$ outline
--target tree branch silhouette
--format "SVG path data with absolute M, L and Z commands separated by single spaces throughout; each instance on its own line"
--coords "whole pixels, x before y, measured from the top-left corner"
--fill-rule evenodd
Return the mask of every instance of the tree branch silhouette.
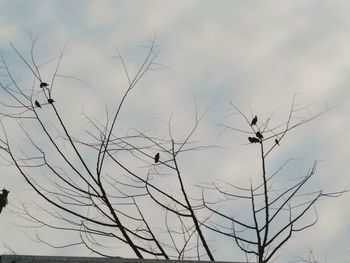
M 225 181 L 215 182 L 201 187 L 202 198 L 193 198 L 188 180 L 189 175 L 184 171 L 181 156 L 209 148 L 212 146 L 201 146 L 194 139 L 194 135 L 207 112 L 200 114 L 196 102 L 193 122 L 181 139 L 176 139 L 172 125 L 173 114 L 166 126 L 168 136 L 162 137 L 135 128 L 123 126 L 122 115 L 127 113 L 126 104 L 140 86 L 143 79 L 150 71 L 163 68 L 157 61 L 158 51 L 155 37 L 150 41 L 143 58 L 133 73 L 129 68 L 121 51 L 115 47 L 116 56 L 120 62 L 127 83 L 114 111 L 110 112 L 106 105 L 105 120 L 93 118 L 83 113 L 88 125 L 85 132 L 76 134 L 68 121 L 69 117 L 62 108 L 61 100 L 56 91 L 62 87 L 59 80 L 65 78 L 83 81 L 77 77 L 61 73 L 61 63 L 67 53 L 66 45 L 57 57 L 40 61 L 36 55 L 39 38 L 31 37 L 31 48 L 28 56 L 10 43 L 14 55 L 32 78 L 32 84 L 23 83 L 7 63 L 5 56 L 1 53 L 1 91 L 0 108 L 2 134 L 0 140 L 3 159 L 13 165 L 31 188 L 47 205 L 31 204 L 42 213 L 36 214 L 25 204 L 15 213 L 26 220 L 36 231 L 36 240 L 56 248 L 65 248 L 75 246 L 83 246 L 93 253 L 107 257 L 120 256 L 120 248 L 126 248 L 138 258 L 189 259 L 215 261 L 214 240 L 207 238 L 213 234 L 219 237 L 231 239 L 246 255 L 248 260 L 251 254 L 260 262 L 270 262 L 280 249 L 294 234 L 312 226 L 317 222 L 317 211 L 312 222 L 304 221 L 305 215 L 313 209 L 316 202 L 324 197 L 336 197 L 348 190 L 326 193 L 322 191 L 303 191 L 316 173 L 316 161 L 308 173 L 298 178 L 296 183 L 275 189 L 275 183 L 280 172 L 296 159 L 290 158 L 274 171 L 268 166 L 270 154 L 283 145 L 286 138 L 293 130 L 325 114 L 328 108 L 302 120 L 295 121 L 294 115 L 305 108 L 296 107 L 294 95 L 286 121 L 275 126 L 271 125 L 272 116 L 264 120 L 257 114 L 251 119 L 237 106 L 231 103 L 233 111 L 243 119 L 248 128 L 223 125 L 227 129 L 244 135 L 244 143 L 256 149 L 261 173 L 258 181 L 251 179 L 249 187 L 241 187 Z M 63 244 L 56 244 L 40 235 L 39 228 L 72 233 L 77 240 Z M 222 212 L 223 203 L 237 199 L 248 206 L 249 218 L 233 216 L 234 206 Z M 211 202 L 211 191 L 223 197 Z M 44 78 L 51 67 L 51 78 Z

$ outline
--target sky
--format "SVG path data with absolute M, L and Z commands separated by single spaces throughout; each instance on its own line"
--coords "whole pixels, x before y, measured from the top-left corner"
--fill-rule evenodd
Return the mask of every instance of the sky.
M 350 149 L 350 102 L 350 3 L 346 1 L 307 0 L 303 1 L 181 1 L 157 0 L 137 1 L 40 1 L 0 0 L 0 47 L 4 56 L 16 72 L 20 83 L 32 82 L 31 77 L 10 48 L 10 42 L 26 55 L 30 52 L 30 35 L 40 38 L 36 52 L 38 59 L 42 61 L 56 57 L 66 45 L 66 52 L 61 64 L 60 74 L 76 77 L 57 80 L 55 100 L 72 132 L 78 134 L 86 125 L 82 112 L 94 118 L 103 118 L 106 105 L 112 109 L 118 104 L 127 84 L 120 60 L 116 59 L 116 47 L 122 53 L 132 72 L 145 55 L 151 39 L 156 39 L 159 70 L 152 70 L 142 79 L 126 105 L 121 120 L 125 127 L 133 127 L 161 134 L 167 130 L 160 120 L 168 121 L 172 114 L 177 116 L 173 126 L 175 137 L 181 139 L 193 123 L 195 98 L 199 112 L 210 111 L 199 126 L 195 138 L 205 145 L 215 144 L 221 147 L 198 152 L 182 163 L 187 175 L 186 182 L 189 188 L 199 183 L 231 179 L 233 183 L 244 184 L 259 171 L 259 165 L 251 165 L 256 149 L 248 145 L 246 135 L 223 128 L 222 124 L 238 128 L 242 123 L 238 115 L 232 115 L 231 103 L 240 106 L 249 117 L 256 115 L 263 121 L 273 114 L 275 123 L 286 118 L 294 94 L 298 93 L 297 101 L 303 105 L 310 105 L 310 111 L 303 111 L 306 117 L 321 110 L 327 105 L 334 108 L 319 118 L 292 132 L 272 155 L 271 166 L 276 167 L 289 158 L 303 158 L 288 172 L 306 172 L 316 160 L 322 160 L 318 166 L 316 184 L 325 190 L 344 189 L 350 182 Z M 320 262 L 348 262 L 350 258 L 350 212 L 348 208 L 349 193 L 337 198 L 323 200 L 316 205 L 319 220 L 315 226 L 295 236 L 281 250 L 275 262 L 295 262 L 295 256 L 307 256 L 310 248 Z M 10 249 L 19 254 L 68 255 L 87 255 L 86 251 L 78 248 L 54 249 L 34 241 L 32 230 L 18 227 L 19 218 L 12 210 L 35 196 L 14 168 L 1 166 L 1 186 L 10 189 L 9 204 L 0 215 L 0 254 L 9 253 Z M 227 260 L 243 260 L 242 255 L 237 253 L 237 258 L 222 257 Z M 52 74 L 52 65 L 43 74 L 49 78 Z M 236 251 L 232 244 L 220 243 L 228 249 Z M 10 127 L 12 135 L 16 136 L 16 128 Z M 58 233 L 56 238 L 66 238 Z

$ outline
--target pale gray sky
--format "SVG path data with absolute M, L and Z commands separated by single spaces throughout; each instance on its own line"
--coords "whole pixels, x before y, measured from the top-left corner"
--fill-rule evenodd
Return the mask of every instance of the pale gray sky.
M 163 70 L 153 71 L 148 74 L 130 100 L 123 120 L 126 126 L 148 129 L 156 129 L 160 126 L 152 126 L 155 117 L 167 120 L 172 112 L 185 116 L 178 125 L 179 137 L 182 128 L 192 121 L 191 116 L 187 117 L 188 112 L 193 112 L 193 96 L 197 101 L 201 111 L 212 106 L 212 110 L 200 127 L 198 136 L 204 143 L 216 143 L 228 148 L 215 159 L 215 165 L 203 166 L 207 158 L 212 158 L 213 152 L 201 152 L 188 163 L 184 163 L 189 185 L 220 178 L 231 179 L 236 183 L 244 182 L 255 170 L 251 167 L 249 155 L 254 152 L 244 145 L 246 138 L 240 134 L 226 132 L 220 136 L 220 128 L 214 122 L 235 124 L 235 119 L 225 118 L 230 109 L 229 102 L 250 104 L 254 112 L 266 119 L 275 109 L 281 109 L 281 116 L 289 105 L 296 90 L 302 91 L 301 103 L 315 103 L 316 107 L 327 103 L 338 108 L 291 134 L 280 148 L 272 157 L 276 166 L 290 157 L 303 157 L 302 171 L 306 171 L 315 160 L 325 160 L 318 168 L 318 182 L 322 183 L 324 189 L 340 189 L 349 183 L 350 159 L 350 103 L 350 3 L 346 1 L 205 1 L 170 1 L 166 0 L 128 1 L 4 1 L 0 2 L 0 47 L 5 55 L 18 71 L 22 71 L 10 49 L 10 40 L 23 52 L 29 52 L 30 44 L 29 35 L 41 36 L 37 56 L 48 59 L 55 56 L 66 43 L 69 51 L 62 61 L 62 73 L 79 77 L 90 85 L 85 85 L 80 82 L 63 80 L 57 86 L 56 100 L 67 120 L 77 132 L 85 124 L 81 115 L 83 111 L 95 117 L 102 117 L 106 102 L 111 108 L 119 101 L 121 93 L 126 84 L 120 63 L 114 59 L 116 46 L 130 61 L 139 61 L 144 53 L 143 46 L 156 34 L 160 51 L 158 61 L 167 67 Z M 307 255 L 307 247 L 312 249 L 322 263 L 326 253 L 329 262 L 348 262 L 350 258 L 346 251 L 350 251 L 350 212 L 348 208 L 349 194 L 337 199 L 326 200 L 317 204 L 319 219 L 317 225 L 296 236 L 282 249 L 276 262 L 287 262 L 297 255 Z M 79 249 L 55 250 L 44 245 L 33 242 L 27 237 L 33 234 L 15 226 L 16 216 L 5 209 L 0 216 L 0 239 L 4 241 L 18 254 L 84 255 Z M 8 167 L 1 167 L 1 187 L 10 188 L 9 206 L 24 202 L 27 187 L 16 170 Z M 232 244 L 222 243 L 229 250 L 235 249 Z M 228 260 L 242 260 L 240 253 L 236 258 L 224 258 Z M 6 253 L 6 248 L 0 246 L 0 253 Z M 23 72 L 22 81 L 29 77 Z M 246 112 L 250 115 L 249 108 L 245 105 Z

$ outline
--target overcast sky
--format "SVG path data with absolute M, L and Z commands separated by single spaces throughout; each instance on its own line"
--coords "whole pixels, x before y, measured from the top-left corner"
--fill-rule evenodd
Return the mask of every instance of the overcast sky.
M 0 46 L 4 55 L 18 67 L 18 73 L 22 71 L 10 49 L 10 41 L 23 52 L 30 52 L 30 34 L 41 37 L 38 47 L 38 57 L 49 58 L 57 56 L 60 49 L 67 45 L 68 51 L 63 60 L 61 72 L 84 80 L 86 84 L 71 79 L 57 86 L 57 105 L 62 111 L 68 122 L 83 125 L 82 111 L 98 118 L 103 115 L 106 103 L 112 108 L 119 102 L 121 93 L 126 86 L 126 80 L 119 62 L 115 58 L 115 46 L 119 49 L 130 63 L 141 61 L 146 51 L 143 47 L 156 35 L 156 42 L 159 47 L 158 62 L 165 66 L 162 70 L 151 71 L 142 81 L 130 100 L 123 118 L 126 126 L 135 126 L 140 129 L 154 129 L 150 123 L 159 118 L 166 121 L 173 112 L 183 117 L 179 123 L 178 136 L 181 137 L 182 128 L 193 121 L 193 98 L 195 97 L 200 111 L 212 109 L 199 128 L 199 138 L 206 144 L 214 143 L 226 148 L 215 153 L 215 165 L 207 165 L 206 158 L 212 158 L 213 153 L 200 152 L 200 156 L 183 165 L 188 171 L 188 185 L 221 178 L 227 179 L 235 175 L 235 182 L 243 182 L 253 172 L 248 154 L 254 154 L 254 149 L 247 148 L 245 135 L 222 130 L 216 123 L 235 125 L 235 116 L 231 116 L 229 103 L 240 104 L 249 117 L 256 114 L 263 120 L 276 110 L 281 113 L 278 117 L 283 118 L 295 93 L 300 92 L 300 103 L 311 104 L 316 111 L 326 104 L 338 107 L 320 118 L 292 133 L 274 154 L 272 164 L 280 164 L 289 157 L 302 158 L 301 166 L 305 173 L 315 160 L 324 160 L 318 168 L 317 172 L 324 189 L 340 189 L 350 183 L 350 117 L 350 3 L 346 1 L 194 1 L 190 0 L 128 1 L 50 1 L 0 0 Z M 322 263 L 327 253 L 328 262 L 348 262 L 350 258 L 350 228 L 349 194 L 336 199 L 325 200 L 317 204 L 319 220 L 317 225 L 294 237 L 281 251 L 282 256 L 276 262 L 286 262 L 294 256 L 305 256 L 310 247 Z M 18 254 L 85 255 L 77 249 L 56 250 L 30 240 L 28 232 L 15 226 L 16 216 L 5 208 L 0 216 L 0 239 Z M 9 207 L 23 202 L 27 187 L 15 169 L 5 167 L 0 170 L 0 187 L 10 188 Z M 0 244 L 0 253 L 9 253 L 5 244 Z M 233 244 L 224 244 L 229 251 Z

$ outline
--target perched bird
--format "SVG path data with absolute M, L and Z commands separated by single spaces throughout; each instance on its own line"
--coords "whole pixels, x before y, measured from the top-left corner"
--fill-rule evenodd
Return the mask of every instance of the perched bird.
M 275 139 L 275 142 L 278 146 L 279 144 L 279 140 L 277 139 Z
M 40 108 L 41 108 L 41 107 L 40 103 L 36 100 L 35 101 L 35 105 Z
M 49 84 L 45 82 L 41 82 L 40 84 L 40 88 L 44 88 L 49 86 Z
M 48 101 L 48 103 L 53 104 L 51 103 L 56 102 L 51 98 L 50 98 L 46 101 Z
M 154 162 L 157 163 L 158 163 L 160 158 L 160 155 L 161 154 L 157 153 L 154 158 Z
M 263 139 L 263 135 L 258 131 L 257 133 L 256 131 L 256 137 L 260 139 L 260 140 Z
M 249 142 L 252 143 L 259 143 L 260 141 L 258 138 L 254 137 L 248 137 Z
M 0 194 L 0 214 L 2 210 L 7 204 L 8 203 L 7 198 L 9 191 L 5 189 L 3 189 L 2 192 L 2 194 Z
M 251 124 L 251 126 L 256 125 L 257 121 L 257 116 L 256 116 L 252 119 Z

